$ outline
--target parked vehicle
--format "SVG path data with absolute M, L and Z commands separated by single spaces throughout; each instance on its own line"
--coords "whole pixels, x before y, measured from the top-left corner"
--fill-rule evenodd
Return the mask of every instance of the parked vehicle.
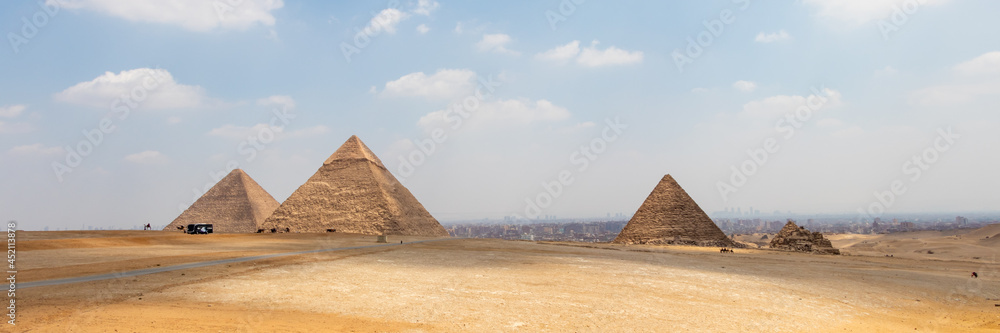
M 208 234 L 213 233 L 213 224 L 208 224 L 201 223 L 197 224 L 188 224 L 186 230 L 186 234 Z

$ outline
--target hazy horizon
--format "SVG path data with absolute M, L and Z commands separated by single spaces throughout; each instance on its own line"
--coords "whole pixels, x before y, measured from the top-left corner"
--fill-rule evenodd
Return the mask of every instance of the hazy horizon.
M 172 6 L 150 0 L 113 3 L 88 0 L 50 1 L 0 4 L 0 30 L 7 38 L 0 55 L 0 181 L 0 219 L 18 221 L 22 230 L 99 226 L 166 225 L 233 167 L 241 168 L 281 203 L 351 135 L 357 135 L 440 222 L 533 215 L 578 218 L 634 213 L 663 176 L 669 173 L 709 215 L 728 207 L 802 215 L 853 214 L 869 217 L 942 212 L 992 213 L 1000 211 L 996 199 L 1000 115 L 994 109 L 1000 99 L 1000 46 L 994 40 L 1000 3 L 953 0 L 810 0 L 779 4 L 739 0 L 684 3 L 546 1 L 534 3 L 456 3 L 432 0 L 335 3 L 312 1 L 244 0 L 238 3 L 183 0 Z

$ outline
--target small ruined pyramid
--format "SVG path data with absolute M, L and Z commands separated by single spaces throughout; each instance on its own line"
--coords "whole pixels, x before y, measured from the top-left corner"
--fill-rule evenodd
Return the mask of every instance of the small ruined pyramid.
M 674 244 L 708 246 L 743 247 L 729 239 L 672 177 L 668 174 L 664 176 L 613 242 L 621 244 Z
M 234 169 L 196 201 L 172 222 L 162 230 L 175 231 L 188 224 L 197 223 L 211 223 L 215 233 L 252 233 L 258 230 L 261 223 L 279 206 L 278 202 L 247 174 L 242 169 Z
M 382 163 L 357 136 L 352 136 L 324 162 L 317 172 L 295 191 L 261 226 L 263 232 L 336 232 L 381 235 L 448 236 L 448 232 L 386 168 Z
M 826 254 L 840 254 L 839 250 L 833 247 L 831 242 L 823 237 L 822 233 L 818 232 L 811 232 L 803 227 L 797 226 L 791 219 L 786 224 L 772 240 L 769 244 L 770 248 L 785 250 Z

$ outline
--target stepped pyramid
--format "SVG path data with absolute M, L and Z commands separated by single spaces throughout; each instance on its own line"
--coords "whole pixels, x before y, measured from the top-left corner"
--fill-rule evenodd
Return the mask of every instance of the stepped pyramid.
M 625 227 L 612 243 L 625 244 L 678 244 L 710 246 L 741 247 L 726 236 L 669 174 L 663 177 Z
M 318 171 L 294 192 L 260 227 L 266 231 L 289 232 L 325 232 L 329 231 L 375 235 L 449 236 L 448 232 L 425 209 L 416 199 L 386 168 L 382 163 L 357 136 L 352 136 L 334 153 L 325 161 Z
M 171 223 L 162 230 L 177 231 L 178 227 L 193 223 L 211 223 L 215 233 L 252 233 L 258 230 L 261 224 L 280 204 L 248 175 L 242 169 L 234 169 L 195 202 Z
M 811 232 L 803 227 L 797 226 L 791 219 L 786 224 L 772 240 L 769 244 L 770 248 L 795 251 L 825 254 L 840 254 L 839 250 L 833 247 L 831 242 L 823 237 L 822 233 L 818 232 Z

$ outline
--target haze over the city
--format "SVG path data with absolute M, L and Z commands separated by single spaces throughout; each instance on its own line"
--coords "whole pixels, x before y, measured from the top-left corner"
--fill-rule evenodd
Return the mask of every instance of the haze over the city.
M 429 0 L 341 2 L 261 0 L 223 1 L 130 1 L 126 5 L 90 0 L 0 3 L 0 30 L 6 38 L 0 61 L 0 219 L 18 221 L 21 229 L 166 225 L 234 167 L 242 168 L 281 203 L 352 135 L 358 135 L 436 219 L 443 221 L 511 216 L 601 217 L 609 213 L 633 214 L 664 174 L 671 174 L 706 212 L 753 207 L 761 212 L 898 214 L 903 212 L 995 212 L 1000 119 L 1000 45 L 997 41 L 999 3 L 978 1 L 808 0 L 782 4 L 759 1 L 637 2 L 566 1 L 465 3 Z

